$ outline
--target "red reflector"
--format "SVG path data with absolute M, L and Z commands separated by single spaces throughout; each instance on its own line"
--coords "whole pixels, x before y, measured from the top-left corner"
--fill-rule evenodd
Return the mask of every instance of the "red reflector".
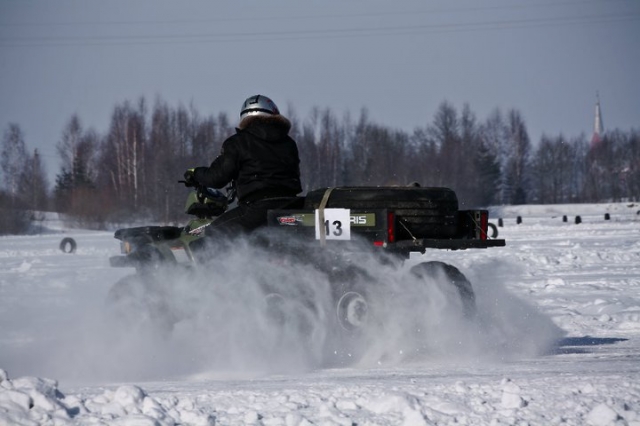
M 392 243 L 396 242 L 395 241 L 395 213 L 391 211 L 388 212 L 387 223 L 387 242 Z
M 482 228 L 481 236 L 481 240 L 487 240 L 488 224 L 488 211 L 484 210 L 482 211 L 481 212 L 481 230 Z
M 373 245 L 377 247 L 382 247 L 384 246 L 384 242 L 382 241 L 375 241 L 374 240 Z

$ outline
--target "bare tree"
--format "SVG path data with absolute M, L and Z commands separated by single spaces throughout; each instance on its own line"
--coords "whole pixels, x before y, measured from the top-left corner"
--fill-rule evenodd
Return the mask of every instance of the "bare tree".
M 20 234 L 27 231 L 29 224 L 28 217 L 21 209 L 27 208 L 24 198 L 24 194 L 20 193 L 21 180 L 25 178 L 24 173 L 24 169 L 27 164 L 26 146 L 25 145 L 23 134 L 18 124 L 14 123 L 10 123 L 4 134 L 2 142 L 2 149 L 0 157 L 0 169 L 2 170 L 5 189 L 6 193 L 0 190 L 0 234 Z
M 625 166 L 627 191 L 629 197 L 634 201 L 640 200 L 640 131 L 634 130 L 630 130 L 628 140 L 625 151 L 623 155 L 627 162 Z
M 28 209 L 38 211 L 45 211 L 48 207 L 48 190 L 49 184 L 45 169 L 37 149 L 35 149 L 33 155 L 27 155 L 25 165 L 21 175 L 19 186 L 19 191 Z
M 416 128 L 408 141 L 410 149 L 405 167 L 409 170 L 409 181 L 414 181 L 424 186 L 434 186 L 439 184 L 440 178 L 438 154 L 438 149 L 434 140 L 429 137 L 427 129 L 423 128 Z
M 481 134 L 475 115 L 471 110 L 469 104 L 464 104 L 459 120 L 460 134 L 459 138 L 460 142 L 457 154 L 453 158 L 455 165 L 455 173 L 457 181 L 456 189 L 462 202 L 470 206 L 474 206 L 479 204 L 480 195 L 483 188 L 478 188 L 479 178 L 477 167 L 478 163 L 478 155 L 481 142 L 480 136 Z
M 530 142 L 525 123 L 519 111 L 513 109 L 508 112 L 509 146 L 509 156 L 507 161 L 506 176 L 507 187 L 509 188 L 510 200 L 510 204 L 525 204 L 527 201 L 527 195 L 529 188 L 529 176 Z
M 5 189 L 10 195 L 12 205 L 15 205 L 19 194 L 19 186 L 23 171 L 27 163 L 27 158 L 26 147 L 22 131 L 18 124 L 14 123 L 10 123 L 4 134 L 2 145 L 2 149 L 0 163 L 0 167 L 3 173 Z
M 319 137 L 317 141 L 318 149 L 318 153 L 317 162 L 323 165 L 326 173 L 325 177 L 327 186 L 336 187 L 338 183 L 343 181 L 343 176 L 342 159 L 341 154 L 344 135 L 341 127 L 332 111 L 328 108 L 320 111 L 320 118 Z
M 120 206 L 129 206 L 135 212 L 138 208 L 141 196 L 141 181 L 144 175 L 145 158 L 144 153 L 147 142 L 146 119 L 146 101 L 141 97 L 136 110 L 128 101 L 116 106 L 112 114 L 109 132 L 101 145 L 101 158 L 99 170 L 99 180 L 104 187 L 113 193 Z
M 490 156 L 494 157 L 499 169 L 497 182 L 494 182 L 495 198 L 495 202 L 499 204 L 505 204 L 509 202 L 509 197 L 507 185 L 505 177 L 509 155 L 508 145 L 509 135 L 508 127 L 506 125 L 502 114 L 499 109 L 495 109 L 489 116 L 481 127 L 481 137 L 485 148 Z
M 207 164 L 211 162 L 220 151 L 223 141 L 232 134 L 233 130 L 228 124 L 228 119 L 225 114 L 221 114 L 216 118 L 212 116 L 201 119 L 194 109 L 191 116 L 195 134 L 193 136 L 191 152 L 191 160 L 194 164 Z
M 543 135 L 540 143 L 535 153 L 532 163 L 532 183 L 534 188 L 533 195 L 533 199 L 541 204 L 563 202 L 565 194 L 565 184 L 571 180 L 566 177 L 567 170 L 570 170 L 570 163 L 566 163 L 567 159 L 565 153 L 569 146 L 563 135 L 553 138 Z
M 438 150 L 438 160 L 436 180 L 433 185 L 441 186 L 445 186 L 457 189 L 459 182 L 458 170 L 459 172 L 458 158 L 461 152 L 460 123 L 456 109 L 449 103 L 445 101 L 441 103 L 434 116 L 432 123 L 427 129 L 427 134 L 433 141 Z
M 584 190 L 585 198 L 586 201 L 594 202 L 611 199 L 610 183 L 612 176 L 611 176 L 614 169 L 614 145 L 612 139 L 605 135 L 597 145 L 591 146 L 587 155 L 586 164 L 587 177 Z
M 300 170 L 303 192 L 306 192 L 317 187 L 318 174 L 316 174 L 318 167 L 316 164 L 317 154 L 317 149 L 315 142 L 314 131 L 310 129 L 308 125 L 305 125 L 299 117 L 296 110 L 293 105 L 288 103 L 286 115 L 291 123 L 291 128 L 289 132 L 290 137 L 297 142 L 300 160 Z
M 83 130 L 78 116 L 75 113 L 68 122 L 63 131 L 61 140 L 56 144 L 57 151 L 62 161 L 62 168 L 69 171 L 73 170 L 78 152 Z
M 370 142 L 370 125 L 368 109 L 362 108 L 357 122 L 354 126 L 349 119 L 346 123 L 347 127 L 346 132 L 346 143 L 347 147 L 344 156 L 347 163 L 345 166 L 346 178 L 346 184 L 351 185 L 371 184 L 372 161 L 375 154 L 372 153 L 373 148 Z
M 184 200 L 184 190 L 177 183 L 187 168 L 203 164 L 192 164 L 191 148 L 193 144 L 191 139 L 189 114 L 185 108 L 173 110 L 163 101 L 158 99 L 154 105 L 151 120 L 149 143 L 145 151 L 145 156 L 150 159 L 147 169 L 147 181 L 153 189 L 149 201 L 149 205 L 159 219 L 167 223 L 172 223 L 179 220 Z
M 63 130 L 61 139 L 57 145 L 58 152 L 62 160 L 61 172 L 56 176 L 55 201 L 57 210 L 68 212 L 80 219 L 85 223 L 104 221 L 107 209 L 103 207 L 100 196 L 95 190 L 97 150 L 100 145 L 100 137 L 94 130 L 84 131 L 77 115 L 73 115 Z
M 317 123 L 312 120 L 307 120 L 301 127 L 295 123 L 294 127 L 298 130 L 294 134 L 295 140 L 297 141 L 300 159 L 301 181 L 305 192 L 327 184 L 323 177 L 325 172 L 323 162 L 318 161 L 319 157 L 318 147 L 316 144 L 316 131 L 315 126 Z

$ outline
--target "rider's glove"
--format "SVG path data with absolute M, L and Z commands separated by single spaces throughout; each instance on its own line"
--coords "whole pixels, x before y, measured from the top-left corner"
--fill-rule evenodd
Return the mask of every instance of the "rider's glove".
M 192 168 L 193 169 L 188 169 L 184 174 L 184 183 L 186 187 L 192 187 L 196 186 L 197 183 L 194 177 L 194 169 Z

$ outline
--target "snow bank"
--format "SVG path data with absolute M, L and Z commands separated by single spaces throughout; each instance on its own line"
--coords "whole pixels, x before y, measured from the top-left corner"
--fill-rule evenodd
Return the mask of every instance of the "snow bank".
M 204 382 L 149 384 L 163 390 L 149 393 L 135 385 L 116 385 L 113 389 L 93 388 L 90 394 L 83 390 L 67 397 L 60 391 L 55 381 L 30 377 L 9 380 L 1 369 L 0 376 L 6 377 L 0 383 L 0 424 L 15 425 L 46 425 L 107 424 L 131 426 L 138 425 L 210 425 L 219 424 L 274 425 L 309 425 L 313 424 L 344 425 L 363 424 L 408 425 L 563 424 L 603 426 L 618 425 L 640 426 L 640 385 L 629 381 L 567 376 L 559 382 L 556 378 L 535 374 L 528 378 L 469 377 L 465 380 L 447 378 L 456 372 L 439 368 L 437 375 L 415 369 L 374 370 L 367 378 L 348 372 L 332 371 L 288 379 L 281 377 L 259 379 L 248 382 Z
M 46 424 L 57 425 L 100 424 L 110 424 L 124 426 L 170 426 L 183 424 L 208 426 L 215 424 L 215 416 L 201 408 L 196 408 L 191 400 L 153 398 L 146 394 L 139 386 L 125 385 L 112 390 L 106 390 L 101 394 L 92 397 L 66 396 L 59 391 L 57 381 L 33 377 L 24 377 L 11 380 L 4 370 L 0 370 L 0 424 L 34 426 Z

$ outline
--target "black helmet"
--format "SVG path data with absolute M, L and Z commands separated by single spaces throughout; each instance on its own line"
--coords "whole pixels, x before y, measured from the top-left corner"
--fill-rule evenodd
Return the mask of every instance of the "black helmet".
M 240 120 L 242 121 L 245 117 L 249 116 L 264 115 L 279 115 L 280 113 L 275 103 L 269 98 L 263 95 L 257 95 L 249 97 L 245 100 L 242 106 L 240 114 Z

